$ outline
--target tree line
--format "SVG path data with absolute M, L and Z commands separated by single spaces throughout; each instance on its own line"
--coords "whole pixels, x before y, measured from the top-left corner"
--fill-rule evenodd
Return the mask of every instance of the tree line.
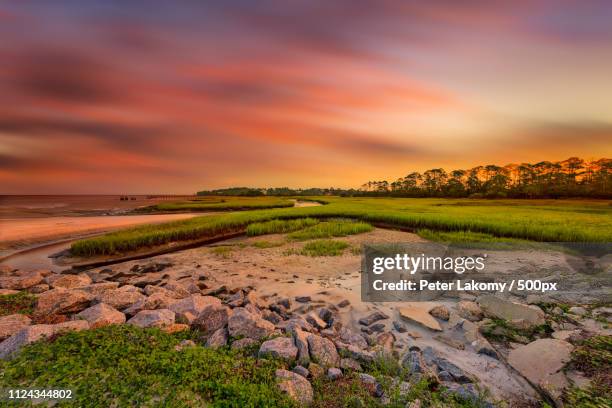
M 535 163 L 510 164 L 502 166 L 492 164 L 477 166 L 466 170 L 460 169 L 447 172 L 441 168 L 430 169 L 422 173 L 412 172 L 394 181 L 369 181 L 361 186 L 360 191 L 365 195 L 386 195 L 410 197 L 452 197 L 491 198 L 565 198 L 574 197 L 597 198 L 612 198 L 612 159 L 603 158 L 589 162 L 574 156 L 565 160 L 556 162 L 546 161 Z
M 213 190 L 199 191 L 197 195 L 266 196 L 314 196 L 327 195 L 350 196 L 368 196 L 478 198 L 570 198 L 575 197 L 612 199 L 612 159 L 603 158 L 598 160 L 586 161 L 577 157 L 573 157 L 557 162 L 545 161 L 534 163 L 510 164 L 502 166 L 492 164 L 478 166 L 468 169 L 456 169 L 448 172 L 440 167 L 421 172 L 412 172 L 394 181 L 367 181 L 359 189 L 319 188 L 293 189 L 288 187 L 270 188 L 237 187 Z

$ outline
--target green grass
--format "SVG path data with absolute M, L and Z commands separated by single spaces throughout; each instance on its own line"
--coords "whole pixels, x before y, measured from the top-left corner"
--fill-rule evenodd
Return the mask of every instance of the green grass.
M 322 222 L 307 228 L 302 229 L 289 234 L 288 238 L 292 240 L 302 241 L 305 240 L 323 238 L 340 237 L 362 233 L 371 231 L 373 228 L 370 224 L 362 222 L 353 222 L 345 220 L 334 220 L 330 221 Z
M 282 241 L 256 241 L 258 242 L 253 242 L 251 245 L 256 248 L 263 249 L 278 247 L 282 246 L 286 243 Z
M 4 295 L 0 296 L 0 316 L 3 316 L 13 314 L 24 314 L 29 315 L 33 313 L 36 302 L 36 297 L 33 295 L 23 291 L 18 293 L 9 295 Z
M 306 243 L 300 252 L 301 255 L 309 256 L 313 257 L 322 256 L 338 256 L 342 254 L 344 250 L 349 246 L 346 242 L 324 239 L 322 240 L 317 240 Z
M 243 353 L 226 349 L 213 350 L 200 346 L 184 348 L 181 352 L 173 348 L 186 333 L 174 335 L 164 333 L 156 329 L 140 329 L 129 324 L 85 331 L 69 333 L 50 342 L 44 340 L 25 347 L 18 357 L 10 361 L 0 361 L 0 388 L 71 388 L 74 392 L 74 399 L 60 405 L 79 407 L 142 406 L 191 407 L 256 407 L 270 406 L 285 407 L 292 406 L 276 387 L 274 371 L 281 363 L 269 360 L 258 360 Z M 10 406 L 25 406 L 21 403 Z
M 282 219 L 274 220 L 263 222 L 259 222 L 248 225 L 246 229 L 246 234 L 249 236 L 257 236 L 261 235 L 294 232 L 305 228 L 313 226 L 319 222 L 318 220 L 311 218 L 299 218 L 297 219 L 288 219 L 290 220 Z
M 317 199 L 329 204 L 315 207 L 287 208 L 248 211 L 206 216 L 162 224 L 135 227 L 93 238 L 77 241 L 71 245 L 72 253 L 78 256 L 114 254 L 179 241 L 199 239 L 233 232 L 244 231 L 249 224 L 279 219 L 314 218 L 331 218 L 338 217 L 353 218 L 365 222 L 415 230 L 426 229 L 441 231 L 468 231 L 487 234 L 498 237 L 554 242 L 612 242 L 612 207 L 606 201 L 568 200 L 495 200 L 379 198 L 355 198 L 326 197 Z
M 212 247 L 210 251 L 217 256 L 222 258 L 227 259 L 230 257 L 233 250 L 233 247 L 229 246 L 215 246 L 217 247 Z
M 134 211 L 140 213 L 144 212 L 148 213 L 153 212 L 195 212 L 249 210 L 277 208 L 294 207 L 294 202 L 288 199 L 273 197 L 202 197 L 195 200 L 174 202 L 162 203 L 148 207 L 140 208 Z

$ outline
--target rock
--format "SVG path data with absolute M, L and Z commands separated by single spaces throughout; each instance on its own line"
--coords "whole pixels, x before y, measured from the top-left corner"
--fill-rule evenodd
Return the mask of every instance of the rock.
M 166 325 L 161 328 L 162 331 L 166 333 L 175 333 L 184 331 L 189 329 L 189 326 L 185 324 L 177 323 L 171 323 L 173 324 Z
M 246 295 L 244 301 L 245 304 L 251 304 L 259 309 L 264 309 L 269 307 L 269 302 L 261 298 L 252 290 L 247 294 Z
M 296 327 L 301 329 L 305 331 L 312 331 L 313 329 L 312 325 L 305 320 L 302 316 L 297 315 L 293 315 L 289 320 L 278 323 L 278 327 L 285 330 L 289 332 Z
M 293 337 L 294 343 L 297 348 L 298 352 L 297 357 L 298 363 L 305 365 L 309 363 L 310 359 L 309 348 L 307 339 L 308 333 L 303 331 L 299 327 L 294 327 L 291 331 Z
M 0 289 L 0 296 L 6 296 L 16 294 L 20 292 L 18 290 L 6 289 Z
M 583 307 L 577 306 L 575 306 L 568 309 L 569 313 L 580 316 L 583 316 L 587 314 L 587 310 Z
M 34 271 L 23 274 L 15 276 L 4 276 L 0 277 L 0 288 L 7 289 L 17 290 L 21 290 L 29 288 L 43 282 L 44 277 L 39 271 Z
M 217 298 L 210 296 L 192 295 L 174 303 L 169 306 L 168 309 L 172 310 L 180 321 L 191 323 L 200 315 L 202 311 L 209 306 L 213 305 L 221 307 L 221 301 Z
M 291 306 L 290 299 L 286 298 L 279 300 L 277 303 L 286 309 L 290 309 L 290 304 Z
M 75 275 L 54 275 L 47 278 L 49 285 L 53 288 L 59 288 L 72 289 L 79 288 L 90 285 L 92 282 L 91 278 L 87 275 L 83 273 Z
M 95 302 L 107 304 L 118 310 L 123 310 L 128 308 L 140 301 L 144 301 L 145 296 L 138 291 L 130 288 L 123 289 L 124 287 L 121 288 L 109 290 L 103 292 L 95 297 Z
M 181 295 L 173 291 L 163 287 L 151 285 L 147 285 L 144 289 L 144 293 L 149 296 L 153 295 L 155 293 L 161 293 L 168 297 L 175 299 L 182 299 L 190 295 L 185 296 L 181 296 Z
M 300 365 L 296 365 L 291 371 L 302 376 L 302 377 L 307 378 L 310 374 L 308 370 L 304 367 Z
M 464 318 L 473 322 L 480 321 L 483 317 L 483 313 L 481 309 L 476 302 L 468 301 L 460 301 L 457 305 L 457 309 L 460 316 Z
M 437 318 L 441 320 L 448 321 L 450 316 L 450 313 L 448 309 L 445 305 L 438 305 L 429 310 L 429 314 L 436 318 Z
M 184 339 L 186 340 L 182 340 L 178 345 L 176 345 L 174 349 L 177 351 L 180 351 L 184 349 L 185 348 L 191 347 L 195 347 L 197 345 L 192 340 Z
M 175 314 L 173 311 L 166 309 L 160 309 L 158 310 L 144 310 L 139 312 L 133 317 L 127 321 L 127 324 L 131 324 L 142 328 L 155 327 L 161 327 L 170 325 L 175 322 Z
M 340 369 L 331 367 L 333 368 L 329 368 L 327 372 L 327 377 L 331 380 L 335 380 L 342 377 L 342 372 Z
M 330 340 L 314 334 L 309 334 L 307 337 L 308 344 L 311 358 L 314 362 L 326 367 L 334 367 L 338 366 L 340 359 L 334 343 Z
M 298 348 L 295 346 L 292 338 L 284 337 L 279 337 L 265 341 L 261 346 L 258 353 L 258 358 L 265 358 L 269 357 L 283 359 L 288 361 L 292 361 L 296 359 L 298 352 Z
M 134 315 L 140 311 L 143 310 L 170 309 L 170 307 L 179 300 L 166 296 L 163 292 L 157 292 L 149 296 L 138 301 L 128 308 L 123 311 L 129 315 Z
M 318 364 L 311 362 L 308 367 L 308 369 L 310 373 L 312 378 L 317 378 L 322 377 L 325 373 L 325 371 L 323 367 Z
M 313 399 L 313 390 L 311 385 L 307 379 L 300 375 L 283 369 L 277 369 L 275 373 L 278 381 L 279 381 L 278 386 L 281 391 L 288 394 L 290 398 L 302 406 L 307 406 L 311 404 Z
M 306 321 L 319 330 L 325 329 L 327 327 L 327 323 L 312 312 L 306 316 Z
M 345 370 L 362 371 L 362 368 L 359 362 L 354 359 L 350 358 L 342 358 L 340 361 L 340 368 L 344 369 Z
M 252 345 L 257 343 L 257 341 L 253 339 L 249 338 L 243 338 L 238 340 L 237 340 L 232 343 L 231 346 L 232 349 L 241 349 Z
M 368 326 L 380 320 L 388 319 L 390 317 L 389 316 L 382 312 L 378 311 L 376 311 L 367 316 L 358 320 L 361 325 Z
M 507 361 L 514 368 L 532 383 L 538 386 L 555 400 L 559 399 L 564 389 L 568 386 L 568 382 L 562 370 L 566 363 L 570 361 L 573 348 L 571 344 L 563 340 L 549 339 L 540 339 L 533 342 L 510 351 Z
M 175 296 L 180 299 L 182 299 L 190 296 L 191 294 L 186 288 L 186 287 L 177 281 L 175 280 L 169 280 L 164 286 L 165 289 L 175 293 Z
M 422 353 L 418 347 L 411 347 L 408 352 L 404 355 L 402 359 L 401 364 L 407 370 L 409 375 L 420 374 L 424 372 L 425 364 L 423 360 Z
M 469 376 L 461 369 L 458 366 L 444 358 L 438 356 L 434 360 L 439 372 L 445 371 L 452 377 L 454 382 L 461 383 L 468 383 L 472 382 Z
M 267 309 L 265 309 L 262 313 L 262 317 L 273 324 L 277 324 L 284 320 L 283 319 L 279 314 Z
M 238 291 L 229 297 L 225 302 L 227 305 L 233 308 L 243 306 L 245 303 L 245 295 L 243 291 L 242 290 L 238 290 Z
M 333 317 L 332 311 L 327 308 L 320 308 L 318 312 L 318 317 L 324 321 L 324 322 L 329 324 L 332 319 L 332 315 Z
M 35 285 L 27 289 L 28 291 L 29 292 L 33 294 L 39 294 L 48 291 L 50 288 L 49 284 L 41 283 L 36 285 Z
M 376 338 L 376 344 L 382 346 L 384 350 L 391 351 L 393 350 L 393 347 L 395 343 L 395 336 L 390 332 L 380 333 Z
M 423 302 L 403 302 L 399 310 L 400 317 L 414 323 L 416 323 L 432 330 L 438 331 L 442 331 L 442 328 L 438 322 L 428 313 L 431 308 L 431 305 Z
M 60 334 L 67 331 L 88 329 L 88 325 L 86 321 L 72 321 L 53 325 L 48 325 L 44 324 L 28 326 L 22 329 L 7 339 L 0 343 L 0 359 L 6 359 L 11 357 L 17 353 L 21 348 L 26 345 L 44 338 L 48 338 L 56 334 Z
M 295 301 L 299 303 L 307 303 L 311 301 L 311 297 L 309 296 L 299 296 L 295 298 Z
M 486 316 L 506 320 L 511 325 L 517 328 L 525 329 L 541 325 L 545 323 L 545 314 L 539 307 L 531 305 L 525 305 L 513 302 L 490 295 L 483 295 L 478 298 L 478 303 Z
M 224 327 L 228 324 L 229 314 L 228 308 L 219 303 L 214 303 L 214 302 L 203 308 L 203 309 L 191 323 L 192 327 L 197 328 L 205 334 L 212 333 Z M 236 336 L 232 334 L 232 336 Z
M 119 286 L 119 282 L 100 282 L 98 283 L 93 283 L 90 285 L 84 286 L 79 289 L 85 292 L 90 293 L 95 296 L 97 296 L 109 290 L 117 289 Z
M 207 340 L 206 347 L 213 348 L 218 348 L 227 345 L 228 339 L 228 334 L 226 328 L 220 328 L 213 333 Z
M 368 347 L 366 339 L 360 334 L 354 332 L 347 328 L 342 328 L 339 333 L 340 339 L 344 342 L 358 347 L 364 349 Z
M 401 333 L 405 333 L 407 330 L 405 324 L 399 321 L 393 321 L 393 326 L 397 332 Z
M 359 361 L 365 364 L 369 364 L 373 362 L 375 357 L 373 353 L 369 351 L 360 348 L 354 345 L 349 345 L 346 349 L 346 351 L 350 357 Z
M 381 384 L 377 382 L 377 380 L 373 376 L 364 373 L 360 373 L 359 378 L 361 382 L 366 388 L 370 393 L 372 395 L 378 398 L 383 396 L 384 390 Z
M 600 307 L 593 309 L 592 312 L 593 317 L 598 318 L 602 318 L 609 319 L 612 315 L 612 308 L 610 307 Z
M 337 304 L 337 307 L 342 308 L 346 307 L 346 306 L 350 305 L 350 301 L 345 299 L 343 300 Z
M 82 311 L 76 315 L 76 317 L 87 321 L 92 329 L 113 324 L 121 324 L 125 323 L 126 319 L 125 315 L 107 304 L 99 303 Z
M 35 313 L 39 315 L 48 315 L 57 314 L 76 313 L 88 307 L 93 298 L 92 294 L 79 290 L 72 290 L 60 288 L 53 289 L 38 295 L 37 306 L 36 304 Z
M 572 336 L 576 336 L 579 335 L 580 331 L 578 330 L 558 330 L 560 331 L 556 331 L 551 334 L 551 337 L 558 340 L 569 341 Z
M 0 316 L 0 341 L 10 337 L 31 324 L 31 320 L 26 316 L 22 314 L 11 314 L 13 315 Z
M 488 402 L 482 401 L 480 396 L 479 391 L 473 384 L 456 384 L 452 382 L 443 382 L 444 387 L 447 389 L 442 393 L 449 396 L 453 395 L 455 399 L 457 399 L 460 401 L 470 402 L 470 403 L 483 408 L 494 408 L 494 405 Z
M 265 320 L 259 316 L 250 312 L 244 308 L 235 308 L 232 315 L 228 320 L 228 324 L 229 334 L 233 337 L 243 336 L 259 340 L 265 337 L 267 337 L 274 332 L 275 326 L 271 323 Z

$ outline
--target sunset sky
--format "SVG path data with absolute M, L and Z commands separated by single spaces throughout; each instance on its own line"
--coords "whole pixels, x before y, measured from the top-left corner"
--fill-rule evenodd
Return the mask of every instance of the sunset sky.
M 191 1 L 68 1 L 0 0 L 0 193 L 190 193 L 202 189 L 234 186 L 357 187 L 367 180 L 394 179 L 414 170 L 466 168 L 483 163 L 502 164 L 564 159 L 571 156 L 590 158 L 612 157 L 612 1 L 460 1 L 312 0 L 272 1 L 259 0 Z

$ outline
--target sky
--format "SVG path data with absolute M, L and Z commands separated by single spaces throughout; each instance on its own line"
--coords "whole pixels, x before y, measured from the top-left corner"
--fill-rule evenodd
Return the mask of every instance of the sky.
M 502 1 L 320 0 L 126 1 L 0 0 L 0 194 L 108 193 L 192 193 L 199 190 L 233 186 L 282 187 L 357 187 L 369 180 L 393 180 L 412 172 L 441 167 L 448 170 L 479 165 L 561 160 L 574 156 L 590 159 L 612 156 L 612 1 Z

